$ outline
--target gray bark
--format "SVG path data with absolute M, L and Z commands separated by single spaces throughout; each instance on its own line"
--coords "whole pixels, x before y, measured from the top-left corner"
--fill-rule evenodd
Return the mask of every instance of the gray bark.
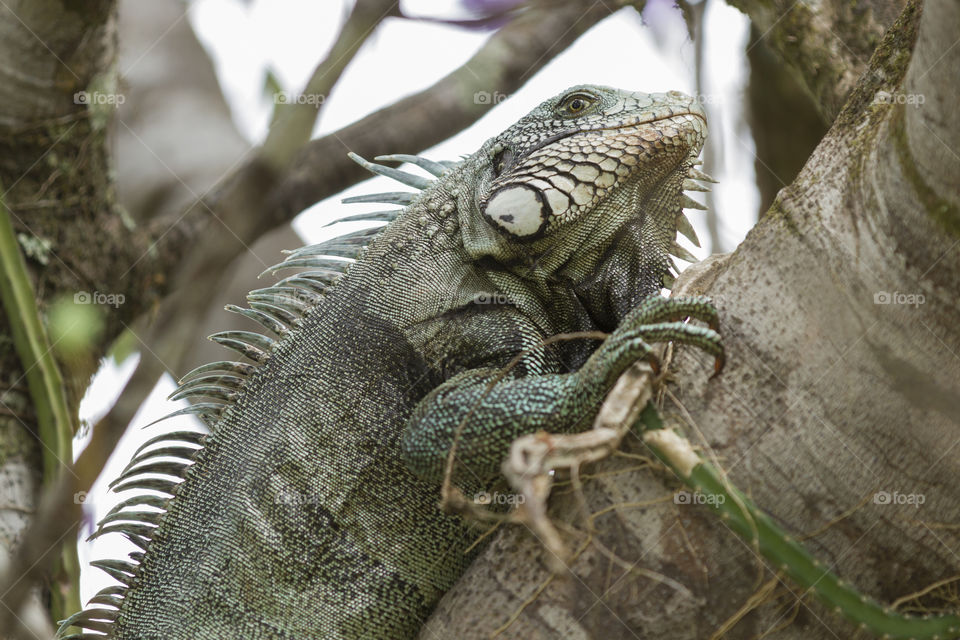
M 102 228 L 105 239 L 111 235 L 105 220 L 109 218 L 104 136 L 93 120 L 77 117 L 77 93 L 95 85 L 108 92 L 115 51 L 112 1 L 87 2 L 81 5 L 53 0 L 9 0 L 0 6 L 0 192 L 15 217 L 15 225 L 39 250 L 29 261 L 40 269 L 36 281 L 41 306 L 50 300 L 54 291 L 85 290 L 99 278 L 95 265 L 84 265 L 85 250 L 60 259 L 61 244 L 73 233 L 86 234 L 92 226 Z M 13 562 L 12 551 L 23 539 L 38 499 L 42 469 L 41 446 L 36 437 L 36 423 L 21 365 L 12 344 L 5 315 L 0 312 L 0 571 Z M 31 584 L 15 614 L 19 626 L 42 636 L 52 632 L 45 589 L 64 584 L 64 575 L 50 577 L 46 585 Z M 78 222 L 69 230 L 53 216 L 44 215 L 59 205 Z M 76 377 L 68 377 L 71 401 L 76 402 L 83 387 Z M 74 362 L 77 371 L 92 371 L 91 362 Z M 13 625 L 0 625 L 2 635 L 14 632 Z

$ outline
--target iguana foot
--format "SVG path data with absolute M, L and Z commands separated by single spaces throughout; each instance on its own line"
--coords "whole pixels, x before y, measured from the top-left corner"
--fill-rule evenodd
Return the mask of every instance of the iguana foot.
M 557 531 L 547 515 L 546 504 L 554 479 L 554 471 L 565 468 L 575 477 L 582 464 L 606 458 L 616 450 L 651 398 L 660 364 L 649 343 L 670 341 L 699 347 L 715 357 L 715 371 L 719 373 L 724 363 L 724 350 L 717 329 L 717 311 L 706 297 L 663 298 L 656 296 L 644 301 L 628 314 L 591 359 L 597 363 L 605 362 L 615 370 L 620 369 L 614 362 L 626 357 L 647 361 L 636 365 L 619 375 L 609 396 L 618 400 L 603 404 L 590 431 L 574 434 L 551 434 L 543 431 L 514 439 L 503 465 L 503 474 L 522 498 L 514 518 L 530 527 L 551 553 L 550 559 L 558 570 L 563 569 L 568 552 Z M 689 316 L 709 324 L 707 328 L 679 321 Z
M 670 342 L 695 346 L 715 357 L 715 373 L 721 370 L 725 361 L 724 350 L 718 330 L 718 314 L 710 300 L 705 297 L 689 297 L 667 298 L 653 296 L 646 299 L 625 316 L 617 328 L 593 355 L 583 371 L 583 376 L 604 377 L 613 376 L 611 383 L 632 363 L 641 359 L 648 360 L 656 373 L 660 372 L 660 363 L 653 351 L 651 343 Z M 708 328 L 684 322 L 683 318 L 693 318 L 706 323 Z

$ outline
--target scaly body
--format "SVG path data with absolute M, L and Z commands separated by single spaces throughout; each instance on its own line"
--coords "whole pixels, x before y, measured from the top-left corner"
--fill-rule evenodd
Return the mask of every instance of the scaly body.
M 365 232 L 301 250 L 279 266 L 314 269 L 250 296 L 252 310 L 239 310 L 275 332 L 275 339 L 235 332 L 214 337 L 259 362 L 255 365 L 219 362 L 188 374 L 178 396 L 201 400 L 187 411 L 205 416 L 213 432 L 206 438 L 179 432 L 146 446 L 121 478 L 119 489 L 157 489 L 173 498 L 137 495 L 101 523 L 101 532 L 120 531 L 145 549 L 129 562 L 98 563 L 125 585 L 103 591 L 72 623 L 119 638 L 320 638 L 350 640 L 412 637 L 439 598 L 465 569 L 477 530 L 438 508 L 439 480 L 457 428 L 470 413 L 457 447 L 457 477 L 474 486 L 487 486 L 513 438 L 540 428 L 567 432 L 586 427 L 611 383 L 627 366 L 650 351 L 645 340 L 684 340 L 721 354 L 714 331 L 676 322 L 685 316 L 714 319 L 704 300 L 665 300 L 659 296 L 676 241 L 690 177 L 706 178 L 692 167 L 706 134 L 703 113 L 691 98 L 676 93 L 647 95 L 584 85 L 550 100 L 453 168 L 420 161 L 440 177 L 425 187 L 377 236 Z M 541 340 L 560 333 L 595 329 L 615 332 L 604 342 L 573 341 L 540 349 Z M 489 382 L 517 353 L 527 353 L 501 381 Z M 337 273 L 351 255 L 358 258 L 341 278 Z

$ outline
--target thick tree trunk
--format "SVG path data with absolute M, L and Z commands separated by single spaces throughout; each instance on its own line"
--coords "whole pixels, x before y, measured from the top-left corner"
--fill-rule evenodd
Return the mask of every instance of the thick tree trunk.
M 717 302 L 728 355 L 727 369 L 712 379 L 709 359 L 694 350 L 682 350 L 673 365 L 678 383 L 664 403 L 663 413 L 680 421 L 691 441 L 713 454 L 732 480 L 828 566 L 872 596 L 889 603 L 960 572 L 960 327 L 960 175 L 958 101 L 960 6 L 951 0 L 929 0 L 923 13 L 912 3 L 886 36 L 843 111 L 804 168 L 733 254 L 717 257 L 684 273 L 675 293 L 707 293 Z M 457 587 L 446 596 L 422 637 L 487 638 L 499 628 L 504 638 L 639 638 L 704 639 L 725 628 L 727 638 L 827 639 L 856 637 L 857 631 L 831 611 L 771 572 L 769 566 L 704 506 L 675 503 L 670 497 L 678 482 L 660 466 L 622 456 L 582 472 L 593 478 L 585 488 L 588 511 L 611 510 L 593 521 L 593 540 L 587 537 L 578 499 L 568 495 L 555 500 L 555 516 L 581 531 L 568 537 L 571 548 L 582 549 L 567 574 L 551 581 L 541 544 L 518 526 L 502 530 Z M 957 603 L 936 590 L 909 605 L 956 608 Z M 648 459 L 651 454 L 634 439 L 625 450 Z
M 128 235 L 112 208 L 104 128 L 102 121 L 86 117 L 81 91 L 96 91 L 106 99 L 112 94 L 110 70 L 115 56 L 115 26 L 112 0 L 78 4 L 52 0 L 7 1 L 0 8 L 0 193 L 13 215 L 16 231 L 36 277 L 35 285 L 42 307 L 64 292 L 118 291 L 116 286 L 107 285 L 114 255 L 101 255 L 88 239 L 99 234 L 107 241 L 118 231 Z M 6 315 L 0 312 L 0 568 L 7 565 L 28 524 L 40 490 L 43 453 L 21 363 L 11 341 Z M 36 588 L 17 614 L 20 623 L 36 632 L 49 634 L 51 628 L 46 602 L 50 595 Z M 74 410 L 96 360 L 82 357 L 71 363 L 65 374 Z M 70 576 L 60 575 L 49 586 L 54 594 L 68 588 Z M 0 630 L 3 635 L 14 630 L 6 628 Z M 113 107 L 103 104 L 100 112 Z

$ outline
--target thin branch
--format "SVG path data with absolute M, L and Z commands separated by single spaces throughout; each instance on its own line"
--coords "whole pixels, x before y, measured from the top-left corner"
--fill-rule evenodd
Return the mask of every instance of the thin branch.
M 323 101 L 310 100 L 302 102 L 295 101 L 279 105 L 263 147 L 255 156 L 224 181 L 212 195 L 195 203 L 170 226 L 168 219 L 153 222 L 153 233 L 159 237 L 158 248 L 171 268 L 177 268 L 172 289 L 178 294 L 166 301 L 155 324 L 163 328 L 156 340 L 162 347 L 152 342 L 150 348 L 167 354 L 163 359 L 169 366 L 178 368 L 200 322 L 198 310 L 205 309 L 225 269 L 261 235 L 272 228 L 265 196 L 276 183 L 281 172 L 293 162 L 297 153 L 308 141 Z M 329 54 L 318 65 L 300 95 L 313 96 L 327 95 L 362 45 L 384 18 L 397 14 L 397 2 L 393 0 L 361 0 L 356 4 Z
M 520 88 L 540 69 L 598 22 L 613 12 L 604 2 L 575 1 L 547 6 L 535 6 L 498 30 L 470 60 L 427 89 L 405 98 L 327 136 L 311 141 L 268 198 L 274 225 L 292 218 L 307 207 L 354 184 L 367 176 L 363 169 L 345 157 L 350 150 L 366 158 L 392 153 L 416 152 L 437 144 L 469 126 L 490 110 L 497 96 L 508 96 Z
M 297 153 L 308 142 L 323 100 L 293 100 L 278 106 L 264 145 L 251 161 L 242 166 L 223 183 L 212 196 L 196 202 L 171 228 L 167 219 L 153 222 L 154 233 L 160 237 L 159 248 L 168 257 L 181 256 L 177 263 L 169 265 L 178 267 L 173 287 L 177 295 L 166 299 L 154 324 L 161 329 L 146 344 L 148 350 L 163 354 L 163 362 L 175 371 L 179 369 L 192 339 L 200 325 L 203 311 L 219 285 L 222 274 L 239 254 L 249 249 L 248 245 L 272 227 L 263 223 L 266 206 L 264 198 L 282 170 L 290 165 Z M 360 0 L 354 7 L 329 54 L 319 63 L 300 96 L 324 96 L 330 91 L 358 50 L 384 18 L 397 14 L 397 2 L 393 0 Z M 130 406 L 118 420 L 127 420 L 135 409 Z M 113 410 L 122 411 L 120 404 Z
M 399 16 L 398 0 L 357 0 L 335 43 L 327 56 L 317 67 L 300 95 L 278 103 L 275 112 L 275 117 L 260 153 L 267 164 L 277 170 L 286 168 L 298 150 L 310 137 L 319 112 L 327 97 L 349 63 L 369 36 L 384 18 L 391 16 Z

